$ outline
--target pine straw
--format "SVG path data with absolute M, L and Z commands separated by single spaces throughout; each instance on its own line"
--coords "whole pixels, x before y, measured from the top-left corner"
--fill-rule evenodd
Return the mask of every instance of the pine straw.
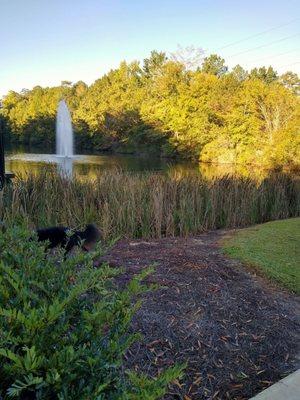
M 184 380 L 173 385 L 165 399 L 226 399 L 237 400 L 248 399 L 297 368 L 297 346 L 300 334 L 300 322 L 295 315 L 300 315 L 299 302 L 296 297 L 273 286 L 264 279 L 252 274 L 236 262 L 226 259 L 218 248 L 217 243 L 221 235 L 220 231 L 206 234 L 193 238 L 168 238 L 149 241 L 120 241 L 104 259 L 112 265 L 126 267 L 126 273 L 122 276 L 120 284 L 124 284 L 131 276 L 151 263 L 157 262 L 156 271 L 148 281 L 164 286 L 157 291 L 146 294 L 143 305 L 133 321 L 132 330 L 141 332 L 144 337 L 143 341 L 135 345 L 126 356 L 126 367 L 144 371 L 151 375 L 176 362 L 189 362 Z

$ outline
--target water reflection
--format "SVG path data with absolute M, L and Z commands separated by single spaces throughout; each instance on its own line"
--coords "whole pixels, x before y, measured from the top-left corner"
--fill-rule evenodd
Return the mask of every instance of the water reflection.
M 37 174 L 46 168 L 49 170 L 58 170 L 59 173 L 69 178 L 73 176 L 90 180 L 96 179 L 103 171 L 118 168 L 127 171 L 133 171 L 138 172 L 147 171 L 160 171 L 179 178 L 188 174 L 199 174 L 205 178 L 210 180 L 216 177 L 221 177 L 227 175 L 242 176 L 260 180 L 264 178 L 268 175 L 268 171 L 264 169 L 245 166 L 221 165 L 211 164 L 184 162 L 156 158 L 118 155 L 78 155 L 73 158 L 57 157 L 53 155 L 29 153 L 13 153 L 6 156 L 6 170 L 22 176 L 29 173 Z
M 57 157 L 57 170 L 60 175 L 65 178 L 70 179 L 73 177 L 73 159 L 69 157 Z

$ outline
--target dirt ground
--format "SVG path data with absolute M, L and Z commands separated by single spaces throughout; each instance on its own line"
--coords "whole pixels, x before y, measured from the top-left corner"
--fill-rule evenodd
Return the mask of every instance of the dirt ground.
M 217 244 L 226 232 L 219 231 L 208 233 L 191 238 L 167 238 L 148 241 L 142 240 L 130 241 L 123 240 L 117 243 L 103 259 L 113 266 L 125 266 L 126 272 L 122 279 L 126 282 L 133 274 L 156 262 L 155 273 L 146 280 L 163 285 L 159 290 L 145 293 L 143 305 L 132 322 L 132 330 L 143 333 L 143 341 L 136 344 L 127 354 L 127 367 L 154 375 L 164 368 L 179 362 L 187 362 L 188 366 L 183 379 L 171 387 L 164 399 L 233 399 L 237 400 L 248 399 L 292 371 L 300 367 L 299 357 L 300 321 L 300 299 L 272 285 L 238 262 L 225 258 Z

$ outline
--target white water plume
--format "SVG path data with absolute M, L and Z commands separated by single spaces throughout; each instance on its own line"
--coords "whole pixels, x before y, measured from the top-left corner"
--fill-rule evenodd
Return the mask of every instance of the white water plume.
M 67 105 L 65 100 L 61 100 L 58 106 L 56 124 L 56 155 L 64 157 L 73 157 L 73 132 L 71 120 L 71 116 Z

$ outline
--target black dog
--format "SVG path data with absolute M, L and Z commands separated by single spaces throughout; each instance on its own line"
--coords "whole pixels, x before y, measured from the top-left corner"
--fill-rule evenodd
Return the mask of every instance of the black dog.
M 102 237 L 100 232 L 98 228 L 93 224 L 89 224 L 84 231 L 75 231 L 70 237 L 68 233 L 70 229 L 66 227 L 53 227 L 41 229 L 36 230 L 38 241 L 49 241 L 49 246 L 48 244 L 47 249 L 51 249 L 60 246 L 64 248 L 66 254 L 71 251 L 74 246 L 80 246 L 85 251 L 90 251 L 94 246 Z

